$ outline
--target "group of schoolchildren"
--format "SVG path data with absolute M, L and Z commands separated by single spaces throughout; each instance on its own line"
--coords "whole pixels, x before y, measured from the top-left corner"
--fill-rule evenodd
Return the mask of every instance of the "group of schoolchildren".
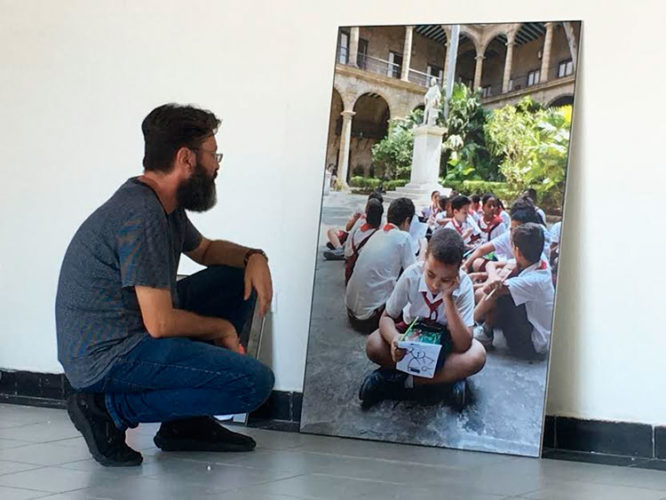
M 382 194 L 371 193 L 364 211 L 359 211 L 350 218 L 344 230 L 329 229 L 326 259 L 345 260 L 345 304 L 350 325 L 357 331 L 368 334 L 366 349 L 367 357 L 380 367 L 364 378 L 359 393 L 363 409 L 385 399 L 414 399 L 440 397 L 459 410 L 465 407 L 470 394 L 465 379 L 483 369 L 487 350 L 492 350 L 497 328 L 501 330 L 511 354 L 524 359 L 544 359 L 549 347 L 554 295 L 553 268 L 557 261 L 560 228 L 559 223 L 548 230 L 543 212 L 535 205 L 536 193 L 528 189 L 506 212 L 501 200 L 492 194 L 468 197 L 454 192 L 448 198 L 433 191 L 430 204 L 417 214 L 413 202 L 406 198 L 395 199 L 389 204 L 385 222 Z M 406 329 L 417 321 L 437 326 L 448 348 L 441 349 L 433 379 L 421 377 L 396 370 L 396 365 L 406 354 L 397 344 Z M 414 225 L 427 225 L 426 237 L 415 239 Z

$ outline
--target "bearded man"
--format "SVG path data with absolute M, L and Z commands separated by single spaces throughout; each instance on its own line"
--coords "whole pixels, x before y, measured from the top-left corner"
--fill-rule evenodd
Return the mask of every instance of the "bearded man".
M 67 399 L 67 410 L 74 424 L 83 435 L 93 457 L 104 466 L 140 465 L 143 456 L 125 443 L 125 430 L 144 422 L 162 422 L 153 442 L 164 451 L 250 451 L 257 445 L 252 438 L 226 430 L 211 416 L 250 412 L 266 401 L 275 379 L 270 369 L 256 360 L 240 353 L 239 335 L 257 303 L 263 316 L 272 300 L 272 282 L 265 252 L 220 240 L 212 241 L 202 236 L 187 217 L 186 210 L 202 212 L 213 207 L 216 201 L 215 181 L 222 157 L 214 137 L 220 122 L 213 113 L 190 106 L 167 104 L 152 110 L 142 123 L 145 146 L 143 175 L 129 179 L 80 226 L 67 249 L 61 269 L 56 300 L 56 324 L 59 360 L 76 392 Z M 206 269 L 177 282 L 176 277 L 181 252 Z

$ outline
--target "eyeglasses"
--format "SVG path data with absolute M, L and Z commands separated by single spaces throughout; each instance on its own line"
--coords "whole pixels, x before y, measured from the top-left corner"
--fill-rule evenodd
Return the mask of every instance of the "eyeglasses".
M 220 164 L 222 161 L 223 157 L 223 153 L 218 153 L 201 148 L 191 148 L 189 149 L 202 151 L 210 154 L 213 155 L 217 163 Z

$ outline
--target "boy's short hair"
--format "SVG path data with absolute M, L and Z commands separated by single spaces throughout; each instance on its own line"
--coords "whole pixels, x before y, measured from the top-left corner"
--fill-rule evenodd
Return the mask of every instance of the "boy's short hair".
M 520 251 L 523 256 L 531 263 L 538 262 L 543 251 L 545 237 L 542 226 L 536 223 L 531 222 L 527 222 L 515 228 L 512 232 L 512 242 Z
M 440 209 L 440 210 L 445 211 L 448 203 L 449 203 L 449 198 L 443 195 L 440 195 L 438 199 L 438 205 Z
M 511 220 L 515 220 L 522 223 L 528 223 L 530 222 L 539 224 L 541 223 L 541 219 L 536 211 L 534 204 L 527 198 L 518 198 L 511 207 L 510 212 Z
M 383 213 L 383 204 L 379 200 L 372 198 L 374 199 L 369 199 L 366 205 L 366 222 L 376 229 L 380 226 Z
M 530 199 L 535 205 L 537 202 L 537 191 L 533 188 L 526 188 L 523 194 L 530 198 Z
M 464 243 L 460 235 L 454 230 L 450 228 L 440 228 L 433 233 L 429 241 L 427 249 L 427 255 L 431 255 L 436 260 L 442 263 L 450 265 L 461 265 L 465 249 Z
M 368 200 L 375 199 L 379 201 L 381 204 L 384 201 L 381 192 L 380 192 L 376 190 L 369 194 L 368 199 Z
M 473 196 L 472 194 L 471 201 L 474 203 L 479 203 L 481 200 L 481 196 L 478 194 L 474 194 Z
M 411 220 L 415 213 L 415 208 L 413 203 L 410 199 L 402 197 L 394 200 L 390 203 L 387 214 L 387 221 L 398 226 L 402 224 L 407 219 Z
M 466 196 L 462 195 L 459 195 L 452 198 L 451 203 L 451 207 L 453 211 L 462 209 L 465 205 L 470 205 L 471 203 L 470 199 Z

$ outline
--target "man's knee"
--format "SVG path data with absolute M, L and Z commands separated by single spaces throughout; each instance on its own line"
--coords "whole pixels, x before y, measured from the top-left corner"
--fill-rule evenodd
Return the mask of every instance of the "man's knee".
M 250 402 L 250 406 L 254 409 L 260 406 L 267 400 L 271 393 L 275 382 L 275 378 L 271 369 L 258 361 L 256 361 L 253 366 L 252 370 L 248 375 L 250 384 L 253 388 L 253 394 L 254 396 Z

